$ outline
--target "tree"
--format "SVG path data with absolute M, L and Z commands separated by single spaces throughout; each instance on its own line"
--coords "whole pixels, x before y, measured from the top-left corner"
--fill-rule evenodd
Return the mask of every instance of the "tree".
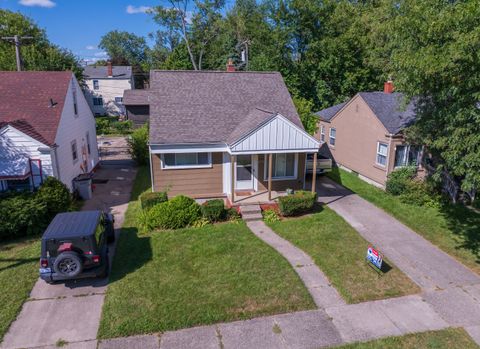
M 175 47 L 171 43 L 178 43 L 181 39 L 188 53 L 192 66 L 194 70 L 201 70 L 204 57 L 208 45 L 215 37 L 218 34 L 222 17 L 220 12 L 225 4 L 225 0 L 194 0 L 193 5 L 191 0 L 169 0 L 170 7 L 160 5 L 153 8 L 151 12 L 155 21 L 166 30 L 161 32 L 163 37 L 169 42 L 172 51 Z M 193 6 L 191 10 L 188 9 Z
M 150 50 L 146 42 L 145 38 L 136 35 L 125 31 L 119 31 L 115 30 L 109 32 L 102 37 L 98 47 L 105 50 L 113 64 L 118 65 L 130 65 L 140 67 L 144 70 L 148 70 L 150 65 L 149 60 L 150 54 Z
M 40 28 L 29 18 L 19 13 L 0 9 L 0 37 L 9 37 L 14 35 L 25 36 L 31 36 L 32 38 L 25 41 L 21 48 L 21 53 L 24 70 L 48 70 L 52 71 L 65 70 L 71 70 L 76 76 L 79 81 L 83 81 L 82 70 L 79 60 L 74 54 L 51 43 L 49 41 L 44 30 Z M 14 46 L 9 42 L 0 39 L 0 70 L 16 70 L 16 62 Z
M 304 127 L 307 132 L 312 135 L 317 131 L 318 127 L 318 118 L 314 115 L 312 110 L 314 106 L 313 102 L 306 99 L 298 96 L 294 96 L 293 101 L 301 120 Z
M 379 30 L 390 34 L 388 38 L 392 56 L 390 68 L 398 88 L 417 101 L 417 111 L 418 119 L 414 127 L 410 131 L 421 144 L 425 144 L 436 160 L 433 164 L 438 172 L 446 171 L 460 183 L 461 187 L 473 201 L 480 184 L 480 44 L 480 7 L 476 1 L 443 1 L 433 0 L 423 1 L 405 0 L 386 3 L 394 13 L 393 20 L 381 24 Z

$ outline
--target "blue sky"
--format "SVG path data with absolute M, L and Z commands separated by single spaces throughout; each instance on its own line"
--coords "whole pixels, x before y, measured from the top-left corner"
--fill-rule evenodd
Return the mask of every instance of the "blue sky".
M 134 0 L 0 0 L 0 8 L 19 12 L 30 17 L 41 27 L 45 29 L 51 42 L 68 49 L 85 60 L 101 59 L 105 58 L 104 52 L 97 48 L 101 36 L 111 30 L 122 30 L 132 32 L 138 35 L 145 36 L 149 33 L 155 31 L 157 27 L 149 15 L 144 13 L 145 9 L 151 6 L 162 4 L 166 6 L 166 1 L 152 0 L 144 0 L 140 1 Z

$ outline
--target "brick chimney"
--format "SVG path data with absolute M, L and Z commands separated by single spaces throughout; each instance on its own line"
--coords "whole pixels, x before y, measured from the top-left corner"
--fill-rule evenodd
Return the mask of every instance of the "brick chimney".
M 109 61 L 107 63 L 107 73 L 108 77 L 112 77 L 113 75 L 112 63 L 113 62 Z
M 227 72 L 234 72 L 236 71 L 235 67 L 233 63 L 233 61 L 230 57 L 228 60 L 227 67 L 226 65 L 227 69 Z
M 388 93 L 391 94 L 394 90 L 394 86 L 393 81 L 389 80 L 384 83 L 384 93 Z

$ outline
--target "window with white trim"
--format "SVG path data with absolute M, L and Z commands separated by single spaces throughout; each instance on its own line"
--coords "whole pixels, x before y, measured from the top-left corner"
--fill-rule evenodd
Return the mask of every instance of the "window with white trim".
M 421 161 L 421 147 L 406 145 L 397 145 L 395 148 L 395 160 L 394 165 L 395 167 L 410 166 L 419 166 Z
M 76 163 L 78 159 L 77 143 L 76 140 L 73 140 L 71 143 L 71 151 L 72 155 L 73 163 Z
M 115 97 L 115 102 L 119 104 L 123 104 L 123 97 Z
M 206 168 L 212 166 L 212 162 L 211 153 L 204 152 L 200 153 L 171 153 L 162 155 L 162 169 L 171 169 L 194 168 Z
M 380 142 L 377 142 L 377 148 L 376 163 L 381 166 L 384 166 L 384 168 L 387 164 L 388 144 Z
M 335 146 L 336 136 L 336 129 L 334 128 L 330 128 L 329 140 L 329 144 L 332 146 Z
M 103 98 L 101 97 L 93 97 L 93 105 L 96 106 L 103 106 Z
M 98 90 L 99 88 L 99 81 L 97 80 L 93 80 L 93 88 L 94 90 Z
M 324 142 L 325 142 L 325 126 L 323 125 L 321 125 L 321 141 Z
M 283 179 L 297 179 L 298 155 L 294 153 L 279 153 L 277 154 L 272 154 L 272 179 L 276 180 Z M 265 155 L 265 171 L 264 175 L 265 180 L 268 180 L 268 155 Z

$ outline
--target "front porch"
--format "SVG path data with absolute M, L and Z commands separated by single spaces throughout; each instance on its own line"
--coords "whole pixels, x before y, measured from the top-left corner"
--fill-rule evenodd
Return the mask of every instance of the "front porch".
M 235 199 L 232 203 L 232 198 L 230 194 L 227 198 L 228 202 L 230 205 L 235 207 L 240 206 L 245 206 L 255 204 L 260 204 L 258 205 L 267 204 L 271 204 L 276 203 L 276 201 L 279 197 L 287 195 L 286 191 L 276 191 L 272 190 L 269 198 L 269 191 L 250 192 L 246 193 L 238 192 L 235 195 Z

